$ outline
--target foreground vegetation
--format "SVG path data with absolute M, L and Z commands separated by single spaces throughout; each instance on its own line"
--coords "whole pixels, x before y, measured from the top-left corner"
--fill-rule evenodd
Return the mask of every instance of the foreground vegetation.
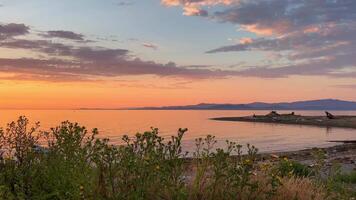
M 325 155 L 322 150 L 315 151 L 315 162 L 311 168 L 300 163 L 283 158 L 263 162 L 258 160 L 258 151 L 254 146 L 246 145 L 247 152 L 243 152 L 243 147 L 236 143 L 227 141 L 226 149 L 216 149 L 214 146 L 216 142 L 213 136 L 208 136 L 204 139 L 196 139 L 196 150 L 190 154 L 193 158 L 187 158 L 188 152 L 183 152 L 181 142 L 187 129 L 179 129 L 177 135 L 167 139 L 160 137 L 157 128 L 131 138 L 127 136 L 123 136 L 124 145 L 116 146 L 109 144 L 109 140 L 97 138 L 98 132 L 97 128 L 88 133 L 86 128 L 67 121 L 48 131 L 39 131 L 39 123 L 31 127 L 27 118 L 21 116 L 18 121 L 8 124 L 7 129 L 0 129 L 0 199 L 176 199 L 305 199 L 352 199 L 356 196 L 354 188 L 356 181 L 356 173 L 342 174 L 336 165 L 330 171 L 324 172 L 323 167 L 323 160 Z

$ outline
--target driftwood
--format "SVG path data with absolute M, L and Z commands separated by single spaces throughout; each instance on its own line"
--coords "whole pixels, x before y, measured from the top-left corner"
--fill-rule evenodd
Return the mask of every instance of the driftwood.
M 334 115 L 333 115 L 327 111 L 325 111 L 326 115 L 327 118 L 330 119 L 335 119 Z
M 280 116 L 280 114 L 279 114 L 275 111 L 271 111 L 270 113 L 265 116 L 267 117 L 271 117 Z
M 356 140 L 329 140 L 331 141 L 327 141 L 330 142 L 343 143 L 347 143 L 356 144 Z

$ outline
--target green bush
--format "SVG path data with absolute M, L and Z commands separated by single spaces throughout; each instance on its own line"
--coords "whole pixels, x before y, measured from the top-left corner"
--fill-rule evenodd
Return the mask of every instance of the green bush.
M 138 133 L 133 137 L 123 136 L 123 145 L 111 145 L 109 139 L 97 139 L 98 129 L 90 131 L 76 123 L 66 121 L 46 132 L 39 131 L 39 122 L 30 128 L 27 117 L 20 117 L 17 121 L 9 124 L 5 130 L 0 129 L 0 199 L 44 199 L 100 199 L 214 199 L 293 199 L 314 196 L 314 199 L 322 199 L 324 185 L 320 186 L 314 185 L 312 180 L 320 176 L 310 176 L 314 171 L 299 163 L 287 160 L 282 160 L 275 165 L 264 164 L 263 168 L 257 159 L 258 149 L 248 144 L 245 153 L 242 146 L 234 142 L 227 141 L 226 148 L 215 148 L 216 141 L 214 136 L 196 139 L 196 150 L 189 155 L 182 148 L 182 140 L 187 129 L 179 129 L 177 135 L 166 139 L 160 136 L 158 129 L 152 128 L 150 132 Z M 340 185 L 335 183 L 354 183 L 354 174 L 337 176 L 327 183 L 335 188 Z M 340 193 L 333 192 L 338 197 L 342 197 Z M 289 192 L 283 192 L 287 187 Z M 315 181 L 323 184 L 325 182 Z
M 278 166 L 277 166 L 281 176 L 284 177 L 284 176 L 288 176 L 307 177 L 312 176 L 315 174 L 308 166 L 303 164 L 296 161 L 290 160 L 286 158 L 284 158 L 279 161 Z
M 335 179 L 338 182 L 340 182 L 352 184 L 356 184 L 356 171 L 353 171 L 349 173 L 341 173 L 336 176 Z

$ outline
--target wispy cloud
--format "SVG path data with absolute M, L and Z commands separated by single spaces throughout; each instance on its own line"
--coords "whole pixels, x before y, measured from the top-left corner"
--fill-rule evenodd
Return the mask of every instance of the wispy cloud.
M 49 38 L 59 38 L 73 40 L 80 41 L 84 41 L 84 36 L 83 34 L 79 34 L 71 31 L 55 30 L 57 31 L 48 31 L 44 34 L 42 36 Z
M 333 85 L 333 87 L 344 89 L 356 89 L 356 84 L 345 84 L 341 85 Z
M 121 1 L 116 3 L 117 6 L 130 6 L 134 4 L 135 3 L 131 0 L 126 0 L 128 1 Z
M 356 78 L 356 74 L 345 71 L 345 69 L 348 69 L 356 63 L 356 57 L 348 54 L 342 55 L 331 58 L 320 59 L 308 61 L 306 61 L 299 63 L 291 64 L 280 67 L 272 67 L 268 66 L 260 67 L 250 67 L 247 69 L 240 71 L 239 70 L 239 74 L 245 76 L 261 77 L 270 78 L 276 78 L 287 77 L 291 75 L 316 76 L 342 77 Z
M 144 42 L 146 43 L 142 43 L 142 47 L 143 46 L 147 48 L 154 49 L 152 50 L 157 50 L 158 49 L 158 45 L 151 43 L 150 43 Z

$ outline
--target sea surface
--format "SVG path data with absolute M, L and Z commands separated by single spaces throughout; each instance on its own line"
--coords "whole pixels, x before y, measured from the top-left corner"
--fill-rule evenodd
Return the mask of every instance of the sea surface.
M 0 110 L 0 126 L 5 128 L 7 123 L 16 120 L 20 115 L 24 115 L 29 118 L 31 123 L 40 121 L 41 125 L 41 130 L 47 130 L 58 125 L 63 121 L 68 120 L 73 122 L 77 122 L 89 129 L 95 128 L 99 128 L 99 137 L 105 138 L 109 138 L 111 143 L 116 144 L 121 144 L 123 135 L 133 136 L 138 132 L 148 131 L 152 127 L 159 128 L 161 135 L 168 138 L 172 135 L 176 134 L 178 128 L 188 128 L 188 132 L 185 135 L 183 145 L 185 150 L 189 151 L 193 151 L 195 146 L 195 138 L 204 137 L 209 134 L 214 135 L 218 141 L 217 147 L 224 147 L 226 140 L 235 141 L 243 145 L 247 143 L 253 144 L 258 148 L 260 152 L 273 152 L 297 150 L 314 147 L 324 147 L 336 145 L 327 141 L 332 140 L 356 140 L 356 130 L 345 128 L 328 128 L 299 125 L 284 125 L 264 123 L 216 121 L 208 119 L 215 117 L 243 116 L 255 114 L 266 114 L 270 111 L 219 111 L 211 110 L 207 111 L 181 110 L 177 111 L 171 110 L 167 111 L 133 110 Z M 324 115 L 323 111 L 297 111 L 296 114 L 311 115 Z M 356 111 L 334 111 L 333 114 L 352 115 L 356 115 Z M 279 111 L 282 113 L 287 113 L 291 111 Z

